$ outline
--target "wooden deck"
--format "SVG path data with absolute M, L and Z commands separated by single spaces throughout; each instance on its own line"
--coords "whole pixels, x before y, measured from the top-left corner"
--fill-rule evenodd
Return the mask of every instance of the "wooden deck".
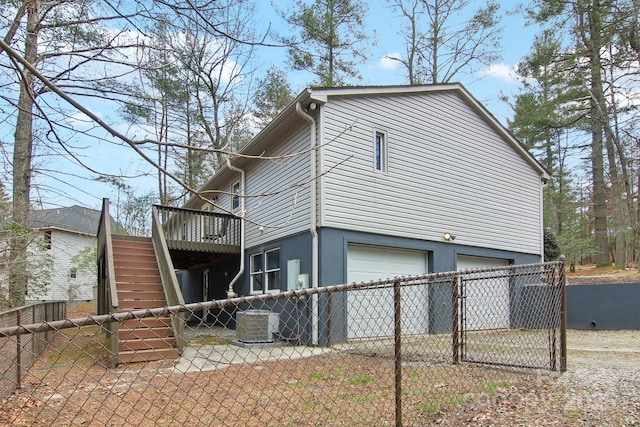
M 160 216 L 167 245 L 170 251 L 209 252 L 224 254 L 240 254 L 241 224 L 240 218 L 233 215 L 196 210 L 161 206 L 156 206 Z

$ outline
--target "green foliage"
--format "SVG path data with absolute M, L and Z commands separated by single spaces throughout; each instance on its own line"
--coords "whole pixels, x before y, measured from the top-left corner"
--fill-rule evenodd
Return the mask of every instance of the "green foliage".
M 569 265 L 577 265 L 583 258 L 592 256 L 596 254 L 595 242 L 592 237 L 586 219 L 576 218 L 566 224 L 563 234 L 558 237 L 561 253 L 566 256 L 566 260 Z
M 427 414 L 436 414 L 438 410 L 436 406 L 434 404 L 423 402 L 418 402 L 417 406 L 420 412 Z
M 129 234 L 139 236 L 151 236 L 151 206 L 158 201 L 155 192 L 149 192 L 139 196 L 130 191 L 120 207 L 119 212 L 119 216 L 117 220 L 125 229 Z
M 257 81 L 257 89 L 255 97 L 255 106 L 253 113 L 264 125 L 272 120 L 293 100 L 294 96 L 288 82 L 286 74 L 283 70 L 274 66 L 269 69 L 264 77 Z
M 36 299 L 40 296 L 46 293 L 51 281 L 53 273 L 53 258 L 49 249 L 49 243 L 38 233 L 38 237 L 34 237 L 28 249 L 27 255 L 28 263 L 28 284 L 27 293 L 31 299 Z
M 46 293 L 51 282 L 53 271 L 53 258 L 48 248 L 49 244 L 45 239 L 41 231 L 21 228 L 16 222 L 8 222 L 4 224 L 0 244 L 0 307 L 14 307 L 23 305 L 26 296 L 31 299 L 37 299 Z M 10 242 L 26 243 L 25 257 L 27 258 L 25 276 L 27 280 L 26 286 L 20 288 L 20 295 L 15 295 L 11 293 L 13 278 L 11 274 L 11 263 L 15 262 L 9 255 L 11 246 Z
M 557 238 L 555 234 L 550 229 L 544 229 L 544 261 L 552 261 L 557 260 L 560 255 L 560 246 Z
M 513 120 L 509 120 L 509 129 L 540 162 L 552 176 L 544 189 L 545 260 L 554 260 L 562 253 L 569 256 L 570 248 L 560 242 L 574 242 L 581 241 L 581 234 L 571 236 L 572 233 L 582 233 L 582 228 L 572 226 L 580 222 L 582 207 L 578 198 L 583 196 L 575 188 L 569 159 L 579 150 L 574 137 L 570 136 L 581 132 L 585 122 L 585 113 L 581 100 L 588 96 L 584 86 L 585 76 L 576 65 L 576 57 L 565 53 L 561 40 L 561 34 L 552 30 L 545 30 L 535 38 L 531 51 L 518 66 L 517 72 L 523 79 L 523 90 L 515 99 Z
M 96 269 L 97 255 L 97 250 L 95 246 L 93 247 L 87 246 L 82 249 L 76 254 L 71 258 L 71 261 L 80 272 L 84 271 L 94 275 L 97 271 Z
M 370 37 L 362 31 L 367 10 L 366 3 L 359 0 L 315 0 L 310 4 L 297 0 L 294 10 L 284 18 L 299 32 L 299 37 L 285 40 L 290 46 L 288 54 L 291 64 L 295 69 L 307 71 L 315 75 L 320 86 L 331 87 L 345 84 L 347 80 L 361 78 L 355 67 L 366 59 L 364 42 Z
M 82 286 L 93 286 L 97 284 L 97 249 L 94 245 L 93 247 L 87 246 L 74 255 L 71 259 L 72 266 L 66 277 L 67 277 L 67 283 L 65 288 L 67 295 L 67 299 L 70 301 L 74 301 L 79 299 L 79 292 Z M 72 278 L 71 272 L 75 272 L 75 278 Z M 88 277 L 90 282 L 85 281 Z

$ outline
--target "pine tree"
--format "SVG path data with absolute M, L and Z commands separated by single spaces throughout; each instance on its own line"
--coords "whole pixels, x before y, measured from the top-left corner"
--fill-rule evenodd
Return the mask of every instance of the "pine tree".
M 355 67 L 365 60 L 364 42 L 369 39 L 368 35 L 362 31 L 367 8 L 365 3 L 359 0 L 314 0 L 310 5 L 298 0 L 293 11 L 284 18 L 300 35 L 296 38 L 289 38 L 284 41 L 290 45 L 289 52 L 289 58 L 293 67 L 297 70 L 308 71 L 316 76 L 316 83 L 321 86 L 332 87 L 343 85 L 349 81 L 361 78 Z

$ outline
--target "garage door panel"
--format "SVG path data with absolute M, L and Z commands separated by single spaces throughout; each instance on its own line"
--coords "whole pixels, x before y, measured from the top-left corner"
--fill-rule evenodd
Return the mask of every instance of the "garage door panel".
M 406 250 L 358 245 L 349 245 L 347 259 L 347 282 L 363 282 L 383 280 L 397 277 L 418 275 L 425 274 L 427 270 L 426 255 L 423 251 Z M 367 338 L 383 336 L 392 336 L 394 332 L 394 317 L 393 290 L 389 288 L 352 291 L 348 293 L 347 302 L 347 310 L 348 334 L 349 338 Z M 402 327 L 405 334 L 417 334 L 426 333 L 428 308 L 426 285 L 403 287 L 401 294 L 401 302 L 403 321 Z
M 510 322 L 509 282 L 507 277 L 497 277 L 494 271 L 489 273 L 475 273 L 464 277 L 464 306 L 465 330 L 478 330 L 501 329 L 509 328 Z M 459 255 L 457 259 L 457 270 L 462 270 L 504 266 L 508 265 L 508 261 L 503 259 L 476 257 Z

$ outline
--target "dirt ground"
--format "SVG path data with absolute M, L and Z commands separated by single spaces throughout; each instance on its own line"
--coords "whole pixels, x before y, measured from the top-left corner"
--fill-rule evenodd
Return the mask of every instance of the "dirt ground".
M 135 364 L 108 370 L 84 356 L 71 364 L 64 351 L 47 354 L 34 368 L 22 390 L 3 402 L 0 414 L 0 425 L 35 426 L 59 425 L 76 426 L 175 426 L 187 424 L 233 426 L 352 426 L 393 425 L 393 358 L 359 352 L 338 352 L 302 359 L 246 364 L 205 372 L 179 373 L 170 361 Z M 640 426 L 640 331 L 570 331 L 568 335 L 568 371 L 561 375 L 544 372 L 519 372 L 467 364 L 454 366 L 449 363 L 426 363 L 408 356 L 403 365 L 403 421 L 405 426 L 443 425 L 448 426 Z M 82 347 L 84 355 L 94 351 L 89 329 L 76 336 L 73 342 Z
M 99 354 L 93 339 L 100 334 L 84 328 L 73 341 L 82 352 L 77 360 L 67 359 L 66 350 L 50 351 L 32 371 L 22 390 L 3 402 L 0 411 L 0 426 L 19 425 L 117 426 L 136 425 L 162 426 L 187 425 L 257 426 L 306 425 L 391 425 L 394 418 L 393 393 L 393 360 L 379 355 L 343 352 L 303 359 L 235 366 L 210 372 L 175 374 L 175 366 L 168 361 L 149 363 L 143 367 L 127 366 L 109 370 L 85 355 Z M 569 330 L 567 372 L 560 375 L 541 373 L 520 374 L 484 367 L 412 362 L 410 357 L 403 365 L 403 421 L 405 426 L 610 426 L 619 427 L 640 426 L 640 331 L 585 331 Z M 640 282 L 638 270 L 597 269 L 592 266 L 578 266 L 577 273 L 568 273 L 569 284 Z M 92 313 L 92 305 L 82 305 L 70 308 L 68 317 L 78 318 Z
M 612 266 L 596 268 L 594 264 L 588 265 L 577 265 L 574 273 L 567 269 L 567 281 L 568 285 L 590 284 L 605 284 L 628 283 L 640 283 L 640 274 L 637 268 L 630 268 L 620 269 Z

